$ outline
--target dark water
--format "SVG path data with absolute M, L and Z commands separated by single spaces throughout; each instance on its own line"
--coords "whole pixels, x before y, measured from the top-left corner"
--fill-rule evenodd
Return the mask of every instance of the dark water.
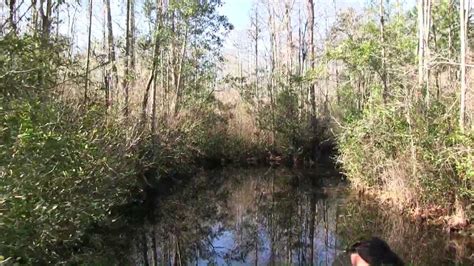
M 472 239 L 450 239 L 444 232 L 420 227 L 406 221 L 398 214 L 381 209 L 372 200 L 360 198 L 349 191 L 338 175 L 328 169 L 320 168 L 308 173 L 285 169 L 229 170 L 201 174 L 186 183 L 178 184 L 170 195 L 158 200 L 145 225 L 128 236 L 128 252 L 123 257 L 132 265 L 312 265 L 350 265 L 347 255 L 342 251 L 350 244 L 361 238 L 377 235 L 385 239 L 402 258 L 413 265 L 472 265 Z

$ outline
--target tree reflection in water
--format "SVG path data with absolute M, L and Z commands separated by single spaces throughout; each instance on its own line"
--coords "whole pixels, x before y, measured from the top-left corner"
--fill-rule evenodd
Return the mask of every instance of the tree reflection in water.
M 200 175 L 188 183 L 180 186 L 169 196 L 159 199 L 156 207 L 143 228 L 133 238 L 132 263 L 144 265 L 220 265 L 224 264 L 243 265 L 350 265 L 348 258 L 343 251 L 346 246 L 360 238 L 377 235 L 387 240 L 404 259 L 418 265 L 448 264 L 456 260 L 467 262 L 467 258 L 472 250 L 472 243 L 460 243 L 465 255 L 457 253 L 457 258 L 447 246 L 450 242 L 445 238 L 443 233 L 420 228 L 404 220 L 398 215 L 384 211 L 370 201 L 358 198 L 346 191 L 338 175 L 326 169 L 321 169 L 310 174 L 281 169 L 245 170 L 238 169 Z

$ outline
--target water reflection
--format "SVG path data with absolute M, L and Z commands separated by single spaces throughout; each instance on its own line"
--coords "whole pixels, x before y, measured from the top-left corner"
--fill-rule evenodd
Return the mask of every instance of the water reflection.
M 157 206 L 144 227 L 132 239 L 131 264 L 146 265 L 297 265 L 351 265 L 343 250 L 346 246 L 361 237 L 377 235 L 387 240 L 404 259 L 416 265 L 436 265 L 453 264 L 457 261 L 470 265 L 467 257 L 472 253 L 472 243 L 461 243 L 465 254 L 455 254 L 444 234 L 421 228 L 408 223 L 399 216 L 391 214 L 380 209 L 369 200 L 360 199 L 348 193 L 337 175 L 324 169 L 309 174 L 282 169 L 263 169 L 259 170 L 228 170 L 220 172 L 200 175 L 187 184 L 180 185 L 171 195 L 158 201 Z

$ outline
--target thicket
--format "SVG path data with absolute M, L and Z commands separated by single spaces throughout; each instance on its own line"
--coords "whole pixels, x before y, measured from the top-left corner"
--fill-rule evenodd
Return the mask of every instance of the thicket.
M 201 104 L 183 108 L 172 126 L 160 124 L 155 134 L 151 134 L 150 129 L 141 127 L 140 118 L 131 116 L 127 119 L 122 119 L 111 111 L 99 98 L 90 97 L 87 105 L 70 98 L 61 97 L 61 91 L 72 87 L 61 87 L 66 71 L 80 68 L 79 61 L 66 60 L 67 40 L 44 43 L 43 39 L 35 36 L 10 34 L 0 40 L 0 86 L 1 90 L 0 123 L 0 196 L 1 226 L 0 255 L 11 262 L 34 264 L 39 263 L 58 263 L 67 261 L 81 250 L 81 244 L 91 226 L 112 223 L 119 219 L 114 211 L 133 200 L 140 200 L 146 197 L 144 189 L 156 189 L 162 176 L 179 176 L 195 172 L 203 163 L 212 166 L 228 163 L 243 162 L 253 146 L 233 135 L 227 125 L 228 116 L 223 105 L 211 96 Z M 83 76 L 70 75 L 75 82 L 81 82 Z
M 424 40 L 430 53 L 419 54 L 417 13 L 383 3 L 361 14 L 351 10 L 337 13 L 337 20 L 327 27 L 325 43 L 315 44 L 315 8 L 312 0 L 298 2 L 299 10 L 288 1 L 262 2 L 251 12 L 250 46 L 239 49 L 239 74 L 231 74 L 222 82 L 218 76 L 225 33 L 233 27 L 217 11 L 222 1 L 145 1 L 139 13 L 135 8 L 135 0 L 126 0 L 125 38 L 114 41 L 112 9 L 108 0 L 103 2 L 107 17 L 103 22 L 103 41 L 87 39 L 87 51 L 76 48 L 74 28 L 69 34 L 52 33 L 63 22 L 57 14 L 82 6 L 78 2 L 30 1 L 31 7 L 20 17 L 13 1 L 9 1 L 8 18 L 0 30 L 0 226 L 0 255 L 7 260 L 33 264 L 66 262 L 77 253 L 91 225 L 113 223 L 116 207 L 144 197 L 145 191 L 160 185 L 161 177 L 193 173 L 198 167 L 285 159 L 296 164 L 304 158 L 311 164 L 336 135 L 341 165 L 354 185 L 371 191 L 405 209 L 431 211 L 437 215 L 454 215 L 449 223 L 461 225 L 472 219 L 474 133 L 472 123 L 472 99 L 466 101 L 467 109 L 464 124 L 459 124 L 460 108 L 458 63 L 461 58 L 458 1 L 438 1 L 426 14 L 431 14 Z M 90 36 L 97 5 L 90 1 L 88 15 Z M 135 13 L 144 26 L 141 32 L 136 32 Z M 255 61 L 244 71 L 242 65 L 249 58 Z M 298 21 L 298 31 L 292 32 L 295 17 Z M 234 91 L 239 95 L 230 100 Z
M 339 101 L 334 110 L 341 123 L 337 139 L 340 154 L 339 159 L 350 181 L 358 188 L 370 191 L 407 211 L 411 211 L 426 218 L 452 217 L 441 223 L 454 227 L 465 226 L 473 219 L 471 202 L 474 195 L 473 185 L 474 179 L 474 133 L 471 127 L 459 128 L 459 83 L 455 66 L 441 61 L 445 58 L 454 62 L 459 61 L 459 37 L 459 28 L 456 23 L 458 18 L 451 3 L 442 1 L 434 5 L 432 12 L 433 30 L 437 34 L 429 39 L 431 54 L 430 76 L 422 86 L 413 81 L 421 74 L 416 72 L 417 56 L 417 24 L 413 22 L 416 17 L 416 11 L 400 12 L 386 21 L 382 39 L 380 26 L 370 20 L 366 21 L 353 13 L 348 12 L 340 17 L 338 30 L 348 34 L 348 38 L 342 40 L 326 53 L 328 57 L 344 64 L 343 79 L 347 82 L 338 91 Z M 384 78 L 388 79 L 388 88 L 384 88 Z

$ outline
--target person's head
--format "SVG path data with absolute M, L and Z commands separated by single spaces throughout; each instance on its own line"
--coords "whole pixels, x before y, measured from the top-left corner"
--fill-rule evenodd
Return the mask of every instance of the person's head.
M 372 237 L 370 240 L 360 241 L 351 246 L 348 250 L 351 256 L 351 262 L 353 266 L 371 266 L 384 265 L 403 266 L 404 262 L 392 251 L 386 242 L 381 239 L 377 237 Z

